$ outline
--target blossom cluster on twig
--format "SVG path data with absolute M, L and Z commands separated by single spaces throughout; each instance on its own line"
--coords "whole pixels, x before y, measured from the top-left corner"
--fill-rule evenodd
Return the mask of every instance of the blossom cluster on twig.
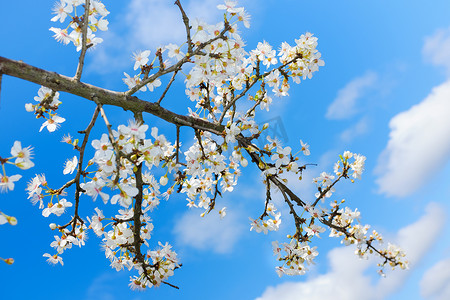
M 283 218 L 272 201 L 273 190 L 279 191 L 294 220 L 295 227 L 285 243 L 273 242 L 274 253 L 282 264 L 275 269 L 279 275 L 300 275 L 305 273 L 309 264 L 313 263 L 318 251 L 311 243 L 328 229 L 330 237 L 339 237 L 344 245 L 356 244 L 356 254 L 363 259 L 373 252 L 381 257 L 381 273 L 384 266 L 407 268 L 408 264 L 403 251 L 391 243 L 384 249 L 380 247 L 381 235 L 375 231 L 369 232 L 370 225 L 360 225 L 360 211 L 342 206 L 344 201 L 332 200 L 338 181 L 360 179 L 363 172 L 366 158 L 362 155 L 345 151 L 334 166 L 334 174 L 323 172 L 313 180 L 317 190 L 314 203 L 305 202 L 289 188 L 288 174 L 294 174 L 300 181 L 309 164 L 300 165 L 299 155 L 310 155 L 309 145 L 301 140 L 298 145 L 284 146 L 275 138 L 268 137 L 263 147 L 258 147 L 257 142 L 269 124 L 258 125 L 254 119 L 259 110 L 269 110 L 273 102 L 289 95 L 292 81 L 297 84 L 312 77 L 324 64 L 318 49 L 318 39 L 311 33 L 303 34 L 291 44 L 283 42 L 277 51 L 266 41 L 258 43 L 255 49 L 247 51 L 238 26 L 250 27 L 250 15 L 234 1 L 227 0 L 216 8 L 223 11 L 223 22 L 211 24 L 198 20 L 190 21 L 179 0 L 174 3 L 179 8 L 186 31 L 186 41 L 181 45 L 170 44 L 151 50 L 136 51 L 133 55 L 135 75 L 124 72 L 127 91 L 119 94 L 121 98 L 137 104 L 136 92 L 149 92 L 155 101 L 145 103 L 152 109 L 145 110 L 176 126 L 176 141 L 170 143 L 159 130 L 144 123 L 143 109 L 131 108 L 135 118 L 126 125 L 118 125 L 116 129 L 110 124 L 98 95 L 82 96 L 96 103 L 95 111 L 87 128 L 79 133 L 83 135 L 82 142 L 67 135 L 62 140 L 73 147 L 77 154 L 68 158 L 63 167 L 63 174 L 75 177 L 59 188 L 51 188 L 44 174 L 36 175 L 27 186 L 28 196 L 34 204 L 38 203 L 44 217 L 59 216 L 73 208 L 73 215 L 68 223 L 62 225 L 51 222 L 50 228 L 56 231 L 55 240 L 51 243 L 54 253 L 43 254 L 51 264 L 63 263 L 62 254 L 73 246 L 84 246 L 88 231 L 92 230 L 102 241 L 102 247 L 113 269 L 135 269 L 138 274 L 130 278 L 130 288 L 140 290 L 162 284 L 177 287 L 167 281 L 181 265 L 176 253 L 168 242 L 151 241 L 154 225 L 150 215 L 163 199 L 167 200 L 175 193 L 186 194 L 187 206 L 202 209 L 201 217 L 213 211 L 223 193 L 233 192 L 241 174 L 241 169 L 253 164 L 261 172 L 266 189 L 266 197 L 263 212 L 258 218 L 250 218 L 250 230 L 266 233 L 279 230 Z M 103 41 L 94 35 L 97 29 L 107 30 L 108 22 L 105 18 L 109 13 L 99 0 L 61 0 L 55 5 L 53 22 L 70 19 L 67 29 L 51 28 L 56 39 L 64 44 L 73 43 L 81 53 L 76 74 L 69 82 L 76 84 L 80 82 L 86 49 Z M 55 113 L 61 103 L 57 90 L 42 86 L 35 98 L 37 104 L 26 104 L 26 110 L 46 119 L 39 130 L 55 131 L 64 120 Z M 185 94 L 193 103 L 185 116 L 178 115 L 162 107 L 166 95 L 177 75 L 182 76 L 186 87 Z M 117 214 L 105 215 L 103 210 L 97 207 L 94 214 L 84 218 L 79 213 L 81 196 L 88 196 L 94 201 L 100 198 L 104 205 L 110 204 L 117 207 Z M 12 158 L 1 159 L 2 166 L 14 157 L 16 166 L 24 168 L 32 166 L 30 159 L 31 149 L 16 145 Z M 100 114 L 108 130 L 98 139 L 90 140 L 90 133 Z M 181 150 L 180 127 L 189 127 L 193 139 L 185 151 Z M 0 190 L 11 190 L 19 175 L 7 177 L 5 173 L 1 178 Z M 94 149 L 93 158 L 85 158 L 88 141 Z M 76 187 L 73 200 L 66 195 L 69 187 Z M 223 207 L 219 211 L 221 218 L 225 217 L 227 209 Z M 168 74 L 172 75 L 167 84 L 164 76 Z M 8 217 L 1 213 L 0 222 Z M 84 13 L 77 12 L 83 6 Z

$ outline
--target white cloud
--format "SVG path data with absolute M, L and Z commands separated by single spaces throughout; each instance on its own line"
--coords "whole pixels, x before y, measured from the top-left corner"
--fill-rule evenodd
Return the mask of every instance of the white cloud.
M 450 80 L 432 89 L 430 94 L 420 103 L 401 113 L 392 118 L 389 125 L 391 130 L 387 146 L 380 156 L 377 171 L 380 175 L 377 181 L 380 191 L 388 195 L 403 196 L 411 194 L 439 172 L 442 167 L 447 163 L 450 157 L 450 119 L 449 115 L 450 109 Z
M 440 29 L 436 31 L 433 35 L 425 38 L 425 43 L 422 51 L 425 59 L 426 60 L 437 66 L 441 66 L 445 67 L 448 74 L 450 75 L 450 28 L 445 29 Z
M 261 297 L 256 300 L 276 300 L 280 299 L 287 300 L 307 299 L 311 300 L 320 299 L 353 300 L 370 300 L 383 299 L 395 292 L 401 287 L 414 267 L 423 257 L 436 241 L 445 223 L 446 217 L 443 209 L 437 203 L 430 203 L 426 210 L 426 214 L 413 224 L 403 228 L 398 232 L 396 241 L 406 252 L 411 263 L 410 271 L 398 270 L 387 273 L 387 278 L 380 278 L 375 281 L 366 274 L 370 266 L 374 266 L 376 258 L 368 260 L 360 260 L 355 256 L 353 247 L 342 247 L 331 250 L 328 254 L 330 269 L 328 273 L 310 278 L 303 282 L 287 282 L 274 287 L 268 287 Z
M 356 78 L 349 82 L 345 87 L 338 91 L 338 95 L 330 105 L 325 116 L 329 119 L 345 119 L 354 115 L 359 111 L 356 105 L 357 100 L 362 97 L 368 88 L 373 86 L 377 80 L 377 74 L 369 71 L 361 77 Z
M 413 268 L 420 258 L 424 256 L 431 245 L 434 244 L 446 222 L 447 216 L 445 212 L 445 208 L 441 205 L 432 201 L 427 206 L 425 210 L 425 215 L 421 217 L 418 221 L 399 230 L 398 235 L 398 242 L 407 252 L 410 263 Z
M 442 300 L 446 300 L 450 299 L 450 258 L 440 261 L 430 268 L 424 275 L 420 283 L 421 293 L 422 297 L 426 299 Z
M 192 209 L 185 213 L 177 222 L 174 229 L 174 233 L 179 244 L 192 247 L 201 250 L 211 250 L 217 253 L 225 253 L 230 252 L 238 240 L 244 229 L 243 223 L 240 221 L 236 210 L 227 210 L 227 215 L 221 220 L 218 214 L 218 210 L 214 210 L 209 214 L 202 218 L 200 215 L 203 211 L 202 209 Z

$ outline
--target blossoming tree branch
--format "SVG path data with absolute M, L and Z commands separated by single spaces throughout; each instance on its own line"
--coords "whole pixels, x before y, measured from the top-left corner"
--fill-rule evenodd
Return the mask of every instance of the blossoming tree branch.
M 252 163 L 261 173 L 266 189 L 265 205 L 261 207 L 261 215 L 250 218 L 250 230 L 265 233 L 278 230 L 282 219 L 272 200 L 272 192 L 279 191 L 284 201 L 295 224 L 286 241 L 271 243 L 280 265 L 275 270 L 280 275 L 303 275 L 318 254 L 313 240 L 328 229 L 330 237 L 339 237 L 344 245 L 355 245 L 355 252 L 359 257 L 378 256 L 381 275 L 385 266 L 407 268 L 406 256 L 401 249 L 389 243 L 383 248 L 381 235 L 360 222 L 360 211 L 344 206 L 344 201 L 331 200 L 338 181 L 359 179 L 364 169 L 365 156 L 347 151 L 338 157 L 332 173 L 324 172 L 314 180 L 317 190 L 314 201 L 309 204 L 291 190 L 287 175 L 293 173 L 300 181 L 307 165 L 299 165 L 299 155 L 309 155 L 309 145 L 302 142 L 291 147 L 283 147 L 277 139 L 268 137 L 263 148 L 256 145 L 267 125 L 258 125 L 254 119 L 259 110 L 269 110 L 273 99 L 287 96 L 291 85 L 310 78 L 324 63 L 317 48 L 317 38 L 310 33 L 303 34 L 292 43 L 283 42 L 277 51 L 267 42 L 259 42 L 255 50 L 247 50 L 238 30 L 239 24 L 249 28 L 249 14 L 234 1 L 228 1 L 216 7 L 223 12 L 223 23 L 213 24 L 189 19 L 180 0 L 175 1 L 185 27 L 186 39 L 182 45 L 169 44 L 159 48 L 134 53 L 134 74 L 124 73 L 124 82 L 128 88 L 125 92 L 107 90 L 81 81 L 86 51 L 99 45 L 103 40 L 95 35 L 108 29 L 107 10 L 99 0 L 60 0 L 55 6 L 52 21 L 61 23 L 62 28 L 49 28 L 56 40 L 66 45 L 73 44 L 79 53 L 79 61 L 74 77 L 69 77 L 0 56 L 0 74 L 12 76 L 41 85 L 33 102 L 25 104 L 25 109 L 44 121 L 39 129 L 52 132 L 64 126 L 65 118 L 59 115 L 60 91 L 94 102 L 92 117 L 78 140 L 67 134 L 62 141 L 73 146 L 78 154 L 67 159 L 62 172 L 73 177 L 65 183 L 47 182 L 44 174 L 33 177 L 27 187 L 28 198 L 41 209 L 44 217 L 68 212 L 73 216 L 49 225 L 55 233 L 55 240 L 51 243 L 52 251 L 43 255 L 50 263 L 63 265 L 62 254 L 74 246 L 83 246 L 88 232 L 93 232 L 102 239 L 103 249 L 113 269 L 135 269 L 136 275 L 129 280 L 131 289 L 145 289 L 162 283 L 176 287 L 167 280 L 182 264 L 169 243 L 151 240 L 154 225 L 150 216 L 162 199 L 167 200 L 175 193 L 186 194 L 188 207 L 201 209 L 201 216 L 217 210 L 222 218 L 226 216 L 226 207 L 218 208 L 222 194 L 233 191 L 243 168 Z M 33 168 L 33 147 L 22 147 L 21 141 L 16 141 L 10 151 L 11 156 L 5 157 L 6 149 L 1 149 L 0 191 L 13 191 L 15 182 L 22 178 L 17 169 Z M 186 96 L 192 103 L 182 115 L 164 108 L 165 96 L 178 76 L 185 80 Z M 163 119 L 173 128 L 177 139 L 170 141 L 142 121 L 144 112 Z M 116 127 L 111 124 L 104 109 L 104 105 L 120 107 L 133 113 L 134 119 Z M 90 198 L 117 207 L 117 214 L 105 215 L 100 206 L 88 216 L 81 216 L 78 209 Z M 108 130 L 99 138 L 90 137 L 90 132 L 100 119 Z M 192 139 L 183 141 L 190 148 L 181 152 L 181 128 L 191 131 Z M 0 224 L 17 224 L 16 218 L 0 211 Z M 136 95 L 138 91 L 150 93 L 151 102 L 142 100 Z M 94 157 L 86 157 L 86 147 L 94 147 Z M 13 259 L 2 259 L 11 265 Z

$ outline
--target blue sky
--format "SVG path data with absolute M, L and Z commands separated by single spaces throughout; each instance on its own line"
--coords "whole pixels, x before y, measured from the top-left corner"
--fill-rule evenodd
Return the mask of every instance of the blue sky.
M 154 240 L 169 241 L 180 255 L 183 265 L 169 281 L 181 287 L 179 291 L 166 286 L 140 293 L 129 291 L 128 283 L 129 274 L 111 269 L 100 248 L 100 241 L 92 232 L 85 248 L 68 250 L 64 255 L 64 266 L 50 266 L 41 255 L 49 251 L 53 233 L 48 227 L 49 221 L 25 198 L 26 182 L 36 174 L 45 173 L 48 180 L 59 186 L 65 182 L 62 173 L 64 162 L 75 154 L 70 147 L 59 142 L 63 135 L 83 130 L 90 119 L 94 106 L 83 99 L 63 94 L 60 112 L 67 120 L 56 133 L 38 132 L 42 122 L 25 111 L 24 106 L 37 94 L 38 86 L 3 75 L 0 108 L 0 156 L 7 156 L 15 140 L 35 147 L 35 167 L 24 172 L 13 193 L 0 194 L 0 209 L 18 218 L 18 226 L 0 226 L 0 257 L 14 257 L 16 261 L 11 267 L 0 263 L 2 297 L 45 299 L 146 299 L 152 297 L 171 299 L 327 299 L 333 296 L 337 299 L 450 299 L 450 261 L 449 201 L 450 193 L 450 117 L 450 3 L 446 1 L 357 1 L 241 0 L 252 17 L 250 29 L 241 29 L 249 51 L 264 39 L 277 49 L 283 40 L 291 43 L 302 34 L 309 31 L 319 38 L 319 49 L 326 64 L 312 79 L 293 86 L 287 98 L 277 100 L 269 113 L 261 112 L 257 121 L 270 121 L 273 126 L 283 126 L 282 139 L 285 145 L 298 148 L 300 139 L 311 144 L 311 154 L 305 162 L 319 164 L 306 171 L 303 181 L 293 187 L 304 199 L 311 199 L 315 191 L 311 180 L 322 171 L 331 172 L 339 154 L 346 150 L 367 155 L 366 171 L 360 182 L 339 184 L 335 198 L 345 198 L 348 205 L 361 210 L 362 222 L 371 225 L 391 241 L 404 247 L 411 261 L 411 270 L 388 273 L 387 279 L 378 277 L 375 267 L 376 261 L 359 261 L 351 247 L 343 248 L 337 239 L 322 238 L 316 242 L 320 254 L 316 263 L 305 276 L 279 278 L 274 271 L 276 264 L 271 248 L 271 240 L 283 241 L 293 227 L 286 207 L 279 206 L 284 217 L 280 232 L 264 235 L 251 232 L 248 217 L 258 217 L 264 205 L 264 187 L 255 168 L 247 167 L 235 191 L 225 196 L 219 204 L 228 207 L 227 217 L 221 221 L 216 213 L 201 220 L 199 210 L 188 210 L 184 195 L 173 197 L 151 214 L 155 224 Z M 156 47 L 171 42 L 180 43 L 184 35 L 179 13 L 171 0 L 104 1 L 109 14 L 109 32 L 99 34 L 105 41 L 88 54 L 82 81 L 124 92 L 123 72 L 132 73 L 132 52 Z M 53 1 L 23 1 L 20 5 L 4 0 L 0 14 L 1 55 L 70 76 L 75 73 L 78 57 L 74 47 L 57 44 L 48 28 L 56 25 L 50 21 Z M 212 23 L 219 22 L 221 13 L 214 7 L 221 1 L 211 0 L 182 1 L 192 20 L 196 16 Z M 187 113 L 184 103 L 191 104 L 184 94 L 183 81 L 178 79 L 165 104 L 180 113 Z M 119 109 L 106 107 L 107 113 L 114 127 L 127 122 L 131 115 Z M 174 138 L 174 127 L 148 116 L 146 122 L 157 127 L 168 137 Z M 85 199 L 81 215 L 90 216 L 94 207 L 102 204 Z M 93 131 L 92 137 L 99 138 L 106 128 L 100 122 Z M 138 97 L 151 100 L 149 94 L 139 93 Z M 65 213 L 60 222 L 69 218 L 70 213 Z

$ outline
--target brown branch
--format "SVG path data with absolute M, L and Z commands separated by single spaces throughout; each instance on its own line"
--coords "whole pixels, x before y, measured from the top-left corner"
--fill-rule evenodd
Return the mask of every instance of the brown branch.
M 205 160 L 208 158 L 205 153 L 204 148 L 202 144 L 201 133 L 199 130 L 195 130 L 195 135 L 198 141 L 199 145 L 201 149 L 202 155 L 202 159 Z
M 75 197 L 78 203 L 79 198 L 79 194 L 81 193 L 81 188 L 79 183 L 80 179 L 80 177 L 83 173 L 83 165 L 82 167 L 84 157 L 85 149 L 87 143 L 89 139 L 90 132 L 95 124 L 96 121 L 100 110 L 98 106 L 97 106 L 92 117 L 88 127 L 83 131 L 79 133 L 85 134 L 84 135 L 83 141 L 80 148 L 79 149 L 80 155 L 78 163 L 78 167 L 77 174 L 75 179 L 76 187 L 76 192 Z M 77 213 L 77 207 L 77 205 L 75 209 L 76 209 L 75 213 Z
M 157 104 L 142 100 L 134 96 L 127 96 L 125 93 L 113 91 L 77 81 L 72 78 L 52 72 L 37 68 L 22 62 L 8 59 L 0 56 L 0 68 L 4 74 L 23 79 L 27 81 L 48 87 L 54 90 L 66 92 L 104 105 L 111 105 L 135 112 L 138 111 L 149 113 L 162 119 L 170 123 L 180 126 L 188 126 L 193 128 L 211 132 L 217 135 L 221 135 L 225 127 L 218 124 L 214 124 L 205 120 L 183 115 L 180 115 L 166 109 Z
M 331 185 L 327 186 L 324 190 L 320 191 L 320 194 L 312 205 L 314 208 L 317 205 L 318 201 L 324 197 L 325 197 L 326 193 L 331 190 L 331 189 L 342 177 L 346 177 L 346 171 L 344 171 Z
M 303 242 L 305 238 L 302 234 L 301 232 L 302 220 L 298 215 L 295 210 L 294 206 L 287 196 L 286 192 L 283 190 L 281 190 L 283 196 L 290 209 L 290 214 L 292 214 L 293 215 L 296 228 L 296 233 L 294 236 L 297 240 Z
M 319 218 L 319 221 L 323 224 L 337 231 L 342 233 L 348 238 L 352 238 L 356 240 L 358 240 L 355 236 L 354 234 L 350 234 L 347 230 L 348 225 L 343 227 L 335 225 L 331 222 L 322 218 Z M 393 263 L 396 266 L 400 264 L 395 258 L 396 257 L 389 257 L 374 247 L 372 244 L 373 239 L 369 239 L 371 240 L 366 240 L 364 241 L 367 247 L 371 249 L 385 259 L 385 261 L 389 261 Z
M 170 286 L 171 287 L 176 288 L 174 289 L 179 289 L 179 287 L 174 285 L 170 283 L 165 281 L 160 281 L 163 283 Z
M 179 143 L 180 137 L 180 126 L 177 125 L 176 128 L 176 137 L 177 135 L 176 144 L 176 164 L 180 163 L 179 162 L 179 155 L 180 141 Z
M 78 161 L 78 165 L 76 177 L 72 180 L 67 183 L 60 189 L 61 191 L 65 188 L 75 183 L 76 184 L 75 199 L 75 208 L 74 215 L 71 221 L 65 225 L 58 228 L 62 229 L 65 228 L 72 223 L 72 229 L 69 234 L 75 236 L 75 231 L 78 219 L 83 225 L 84 221 L 81 218 L 78 213 L 79 205 L 79 199 L 80 195 L 83 191 L 80 185 L 80 178 L 83 173 L 83 163 L 85 148 L 89 139 L 90 132 L 94 125 L 98 116 L 99 110 L 97 106 L 89 124 L 85 130 L 80 132 L 80 133 L 84 134 L 82 145 L 78 149 L 80 153 L 80 156 Z
M 192 52 L 192 40 L 190 34 L 190 30 L 191 28 L 189 24 L 189 19 L 186 14 L 181 5 L 180 0 L 176 0 L 174 4 L 178 6 L 180 11 L 182 15 L 182 19 L 185 26 L 186 32 L 187 41 L 188 45 L 188 54 L 189 56 Z
M 142 170 L 142 164 L 138 165 L 140 166 L 136 166 L 136 171 L 134 172 L 136 181 L 136 186 L 138 189 L 138 194 L 134 198 L 135 200 L 133 222 L 134 220 L 133 237 L 134 237 L 133 241 L 133 245 L 135 252 L 136 258 L 139 260 L 145 260 L 141 252 L 141 248 L 142 240 L 140 234 L 141 226 L 141 222 L 140 218 L 142 213 L 143 187 Z
M 267 208 L 269 203 L 272 199 L 271 200 L 270 185 L 270 181 L 268 179 L 268 175 L 266 178 L 266 198 L 264 211 L 259 218 L 260 219 L 262 220 L 264 217 L 268 215 L 267 212 Z
M 0 69 L 0 105 L 1 103 L 1 95 L 2 81 L 3 74 Z
M 65 189 L 69 187 L 73 184 L 75 183 L 75 179 L 73 179 L 71 180 L 62 186 L 62 187 L 57 190 L 56 191 L 57 194 L 61 194 L 63 191 Z
M 169 82 L 166 87 L 166 88 L 160 98 L 157 102 L 158 105 L 160 105 L 161 101 L 162 101 L 166 94 L 173 82 L 179 70 L 178 68 L 177 70 L 175 70 Z
M 206 212 L 208 214 L 215 208 L 216 200 L 218 195 L 222 197 L 222 195 L 220 191 L 219 190 L 219 185 L 218 174 L 214 173 L 215 178 L 215 182 L 217 182 L 213 185 L 215 186 L 215 190 L 214 195 L 212 199 L 210 199 L 210 204 L 209 202 L 208 208 Z
M 85 10 L 82 23 L 81 25 L 82 37 L 82 47 L 77 68 L 76 75 L 75 74 L 74 78 L 76 81 L 80 81 L 81 76 L 84 64 L 84 60 L 87 48 L 88 48 L 87 43 L 87 32 L 89 20 L 90 0 L 85 0 L 85 4 L 84 6 Z
M 201 82 L 200 85 L 200 89 L 206 91 L 206 96 L 204 96 L 204 102 L 205 103 L 201 104 L 202 108 L 207 109 L 213 120 L 217 123 L 217 119 L 216 118 L 213 110 L 211 106 L 210 92 L 210 88 L 209 81 L 206 85 L 204 82 Z
M 260 105 L 262 101 L 267 94 L 267 91 L 265 89 L 265 85 L 264 81 L 261 83 L 262 97 L 258 99 L 255 103 L 245 114 L 246 117 L 249 117 L 254 111 L 258 105 Z
M 261 171 L 265 171 L 264 166 L 265 164 L 259 156 L 254 152 L 249 149 L 256 149 L 248 140 L 248 139 L 241 134 L 237 136 L 237 138 L 239 143 L 246 151 Z M 273 183 L 281 190 L 279 191 L 285 192 L 290 198 L 300 206 L 303 207 L 307 204 L 303 201 L 283 183 L 280 181 L 276 175 L 269 177 L 267 178 Z

